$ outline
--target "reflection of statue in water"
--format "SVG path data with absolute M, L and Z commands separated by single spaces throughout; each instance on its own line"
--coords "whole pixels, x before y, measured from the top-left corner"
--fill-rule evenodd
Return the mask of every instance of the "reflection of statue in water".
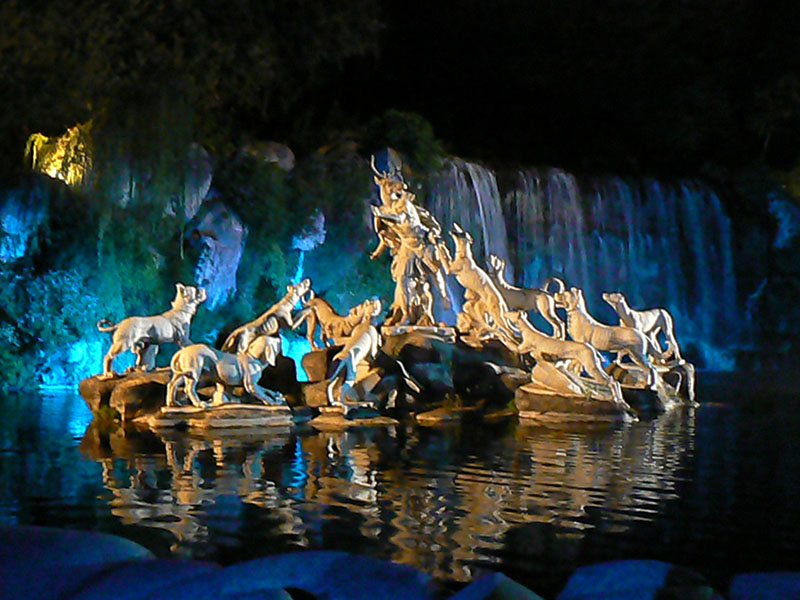
M 385 325 L 413 324 L 414 315 L 410 305 L 415 294 L 411 287 L 418 288 L 425 279 L 432 279 L 438 291 L 445 309 L 449 309 L 450 303 L 444 279 L 444 266 L 449 258 L 449 253 L 441 235 L 441 226 L 429 212 L 414 203 L 415 197 L 397 173 L 381 173 L 375 168 L 373 156 L 372 165 L 376 175 L 374 179 L 380 190 L 381 205 L 372 207 L 374 228 L 379 239 L 379 244 L 369 257 L 373 260 L 388 247 L 392 255 L 391 275 L 396 287 L 393 301 Z

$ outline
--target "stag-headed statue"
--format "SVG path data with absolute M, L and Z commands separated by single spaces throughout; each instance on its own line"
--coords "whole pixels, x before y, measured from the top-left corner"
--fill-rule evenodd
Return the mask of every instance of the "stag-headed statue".
M 379 188 L 381 204 L 372 207 L 374 228 L 379 240 L 378 245 L 369 257 L 375 259 L 388 247 L 392 255 L 391 275 L 395 285 L 394 299 L 385 323 L 389 325 L 414 324 L 415 312 L 411 306 L 418 289 L 417 280 L 432 279 L 445 309 L 449 308 L 450 303 L 444 279 L 445 265 L 449 258 L 448 250 L 441 237 L 441 226 L 427 210 L 415 204 L 415 196 L 403 180 L 398 168 L 386 173 L 378 171 L 373 158 L 371 164 L 375 174 L 374 181 Z

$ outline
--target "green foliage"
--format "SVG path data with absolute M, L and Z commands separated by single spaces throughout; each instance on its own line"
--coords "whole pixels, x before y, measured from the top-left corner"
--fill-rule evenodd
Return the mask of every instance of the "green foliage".
M 196 116 L 195 140 L 222 154 L 232 149 L 241 130 L 255 121 L 278 128 L 316 81 L 334 77 L 346 59 L 375 53 L 379 28 L 377 0 L 345 0 L 332 4 L 323 0 L 302 0 L 290 2 L 263 2 L 259 0 L 215 0 L 198 4 L 160 0 L 94 2 L 90 0 L 66 0 L 57 3 L 11 0 L 0 4 L 3 33 L 0 37 L 0 86 L 16 101 L 0 114 L 0 130 L 19 153 L 30 130 L 59 135 L 64 124 L 84 122 L 92 115 L 118 112 L 120 106 L 144 106 L 163 97 L 181 98 Z
M 95 329 L 96 320 L 92 316 L 97 313 L 98 298 L 88 290 L 85 279 L 74 270 L 48 272 L 27 282 L 25 288 L 27 299 L 27 308 L 20 318 L 20 324 L 27 333 L 41 341 L 44 350 L 53 345 L 60 345 L 82 339 Z
M 58 185 L 47 191 L 48 217 L 28 257 L 0 272 L 4 284 L 0 290 L 0 304 L 7 308 L 7 319 L 0 314 L 0 333 L 8 343 L 0 353 L 0 364 L 15 380 L 29 384 L 33 370 L 53 367 L 76 341 L 101 338 L 104 347 L 109 340 L 98 333 L 94 324 L 104 317 L 116 322 L 128 316 L 155 314 L 168 308 L 177 281 L 191 284 L 200 249 L 183 238 L 190 226 L 174 202 L 181 196 L 181 174 L 188 168 L 182 163 L 178 140 L 186 140 L 187 123 L 178 121 L 174 133 L 167 126 L 169 110 L 153 117 L 164 125 L 165 132 L 148 141 L 153 129 L 130 133 L 124 128 L 136 126 L 143 114 L 133 109 L 120 124 L 101 121 L 93 130 L 93 141 L 97 150 L 93 184 L 80 194 Z M 389 253 L 372 262 L 368 257 L 376 242 L 367 205 L 377 196 L 368 160 L 356 153 L 354 145 L 331 145 L 299 161 L 290 173 L 251 154 L 240 153 L 218 161 L 214 173 L 214 199 L 207 200 L 196 222 L 219 201 L 240 218 L 246 228 L 245 246 L 237 272 L 237 295 L 214 310 L 201 306 L 192 324 L 192 339 L 217 345 L 230 329 L 260 314 L 280 298 L 297 271 L 300 254 L 292 242 L 319 210 L 325 217 L 326 242 L 304 254 L 304 275 L 311 277 L 315 288 L 343 313 L 366 298 L 376 296 L 390 304 L 394 286 L 389 273 Z M 429 128 L 410 118 L 417 131 L 417 157 L 425 155 L 419 148 L 430 148 Z M 121 194 L 120 178 L 134 182 L 127 194 Z M 163 352 L 162 365 L 170 354 Z
M 366 127 L 366 143 L 367 147 L 378 149 L 392 147 L 403 155 L 413 173 L 424 176 L 441 167 L 445 150 L 442 142 L 435 137 L 432 125 L 420 116 L 413 113 L 391 109 L 382 115 L 371 120 Z
M 18 389 L 27 386 L 34 376 L 34 365 L 22 356 L 21 343 L 17 330 L 10 323 L 0 323 L 0 372 L 3 376 L 0 385 L 0 389 L 6 390 L 11 389 Z
M 376 296 L 382 298 L 385 309 L 391 301 L 394 291 L 394 286 L 389 273 L 389 263 L 388 254 L 373 261 L 369 259 L 370 245 L 376 244 L 374 233 L 364 226 L 359 230 L 345 231 L 341 229 L 329 231 L 326 242 L 307 256 L 305 260 L 305 273 L 312 278 L 315 289 L 341 314 L 346 313 L 351 307 L 369 297 Z M 347 234 L 358 243 L 349 251 L 344 249 L 339 241 Z

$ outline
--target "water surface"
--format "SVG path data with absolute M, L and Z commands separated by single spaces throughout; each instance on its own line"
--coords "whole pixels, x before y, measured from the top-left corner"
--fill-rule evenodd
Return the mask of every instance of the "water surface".
M 274 553 L 310 549 L 340 549 L 411 564 L 455 586 L 488 569 L 500 570 L 543 595 L 554 596 L 577 565 L 620 558 L 651 558 L 694 567 L 722 589 L 731 573 L 756 570 L 800 569 L 800 420 L 797 394 L 756 394 L 720 380 L 701 389 L 701 406 L 636 423 L 602 427 L 540 427 L 516 421 L 428 428 L 405 424 L 392 428 L 321 432 L 304 426 L 246 436 L 230 434 L 209 439 L 181 432 L 162 437 L 148 432 L 100 434 L 78 395 L 42 396 L 13 395 L 0 398 L 0 522 L 110 531 L 141 543 L 159 555 L 209 559 L 225 564 Z

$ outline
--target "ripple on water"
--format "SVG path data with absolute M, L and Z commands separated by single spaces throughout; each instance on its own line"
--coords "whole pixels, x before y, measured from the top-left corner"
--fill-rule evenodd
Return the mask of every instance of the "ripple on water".
M 248 438 L 205 439 L 184 434 L 168 436 L 99 433 L 91 428 L 76 440 L 88 413 L 79 397 L 17 397 L 0 398 L 0 522 L 82 527 L 127 534 L 162 555 L 177 555 L 231 562 L 299 548 L 342 549 L 400 561 L 446 579 L 466 582 L 481 568 L 499 568 L 544 594 L 577 565 L 616 558 L 645 557 L 716 569 L 721 565 L 800 570 L 800 447 L 797 414 L 783 414 L 773 402 L 771 412 L 736 406 L 665 415 L 650 421 L 602 427 L 538 427 L 521 423 L 424 429 L 411 426 L 387 430 L 335 432 L 275 432 Z

